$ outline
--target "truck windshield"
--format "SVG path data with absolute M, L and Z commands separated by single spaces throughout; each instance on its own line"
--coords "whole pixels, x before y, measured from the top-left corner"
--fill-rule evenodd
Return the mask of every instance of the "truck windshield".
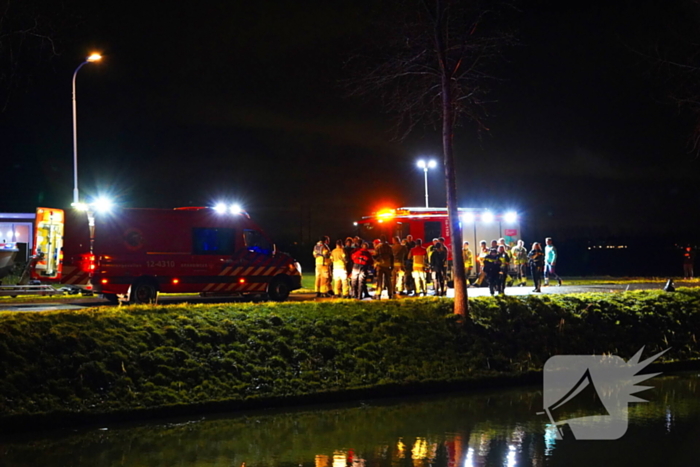
M 249 251 L 266 254 L 272 254 L 272 247 L 267 239 L 258 231 L 245 229 L 244 232 L 244 239 L 246 247 Z

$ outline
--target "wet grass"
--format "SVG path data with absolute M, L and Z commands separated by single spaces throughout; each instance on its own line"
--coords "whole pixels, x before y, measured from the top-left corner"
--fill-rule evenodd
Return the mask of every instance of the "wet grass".
M 478 298 L 471 300 L 473 320 L 465 322 L 451 314 L 452 300 L 432 298 L 396 301 L 368 302 L 351 301 L 205 305 L 142 306 L 31 313 L 0 312 L 0 418 L 51 413 L 108 413 L 217 402 L 292 397 L 375 388 L 390 385 L 446 384 L 542 370 L 546 358 L 556 354 L 616 354 L 628 359 L 643 345 L 647 356 L 671 346 L 664 360 L 686 360 L 700 358 L 697 336 L 700 331 L 700 290 L 681 289 L 677 292 L 643 291 L 614 294 L 575 294 L 563 296 Z

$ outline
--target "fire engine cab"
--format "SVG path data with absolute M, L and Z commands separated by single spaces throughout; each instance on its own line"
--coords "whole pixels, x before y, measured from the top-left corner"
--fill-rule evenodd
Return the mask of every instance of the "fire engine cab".
M 396 209 L 384 209 L 376 212 L 372 215 L 364 217 L 356 223 L 358 228 L 358 235 L 364 239 L 370 239 L 378 238 L 382 235 L 386 235 L 387 239 L 397 236 L 403 239 L 409 234 L 416 238 L 421 238 L 426 245 L 435 238 L 444 237 L 446 246 L 450 249 L 452 234 L 448 217 L 447 208 L 439 208 L 404 207 Z M 470 208 L 458 208 L 462 227 L 463 241 L 469 241 L 473 252 L 481 239 L 489 242 L 493 239 L 504 238 L 508 245 L 515 245 L 521 237 L 521 232 L 517 214 L 513 212 L 503 213 L 494 213 L 486 209 Z
M 147 303 L 155 301 L 158 293 L 198 293 L 203 296 L 218 295 L 263 295 L 275 301 L 285 301 L 291 291 L 301 287 L 301 266 L 288 255 L 277 251 L 274 245 L 246 212 L 231 208 L 186 207 L 171 209 L 117 209 L 101 211 L 63 211 L 59 209 L 38 208 L 33 255 L 39 258 L 32 270 L 32 278 L 44 282 L 56 282 L 101 294 L 110 301 L 127 300 L 133 303 Z

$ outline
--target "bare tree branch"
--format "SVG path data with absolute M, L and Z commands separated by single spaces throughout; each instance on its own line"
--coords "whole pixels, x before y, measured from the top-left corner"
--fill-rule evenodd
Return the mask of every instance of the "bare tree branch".
M 359 73 L 360 77 L 350 83 L 350 94 L 356 96 L 379 95 L 386 109 L 398 115 L 396 129 L 399 139 L 403 139 L 421 122 L 441 125 L 448 211 L 451 233 L 455 291 L 455 314 L 468 315 L 466 282 L 461 245 L 462 235 L 458 213 L 453 142 L 453 130 L 460 117 L 475 121 L 479 130 L 489 130 L 483 122 L 487 114 L 483 107 L 486 102 L 485 96 L 489 89 L 486 82 L 494 79 L 488 69 L 500 55 L 504 48 L 515 43 L 514 34 L 497 28 L 497 20 L 502 3 L 482 0 L 405 0 L 398 3 L 398 7 L 390 17 L 392 22 L 386 41 L 382 41 L 382 61 L 378 64 L 366 65 Z

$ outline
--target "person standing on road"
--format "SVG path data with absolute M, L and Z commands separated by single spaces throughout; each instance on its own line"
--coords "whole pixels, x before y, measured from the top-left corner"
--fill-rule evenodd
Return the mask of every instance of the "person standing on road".
M 513 261 L 518 282 L 518 286 L 522 287 L 526 285 L 527 276 L 526 271 L 526 266 L 528 262 L 528 253 L 523 240 L 518 240 L 517 245 L 511 249 L 512 262 Z
M 489 253 L 489 249 L 485 240 L 480 240 L 480 247 L 478 255 L 476 259 L 477 264 L 478 268 L 478 276 L 474 286 L 481 287 L 483 282 L 486 278 L 486 274 L 484 268 L 484 260 Z
M 331 252 L 332 272 L 333 282 L 332 280 L 333 289 L 335 296 L 338 297 L 348 298 L 349 297 L 346 263 L 346 254 L 343 245 L 343 241 L 339 239 L 336 242 L 336 248 Z
M 410 252 L 416 246 L 416 242 L 414 241 L 413 236 L 409 234 L 402 242 L 402 244 L 405 244 L 407 251 L 406 259 L 404 264 L 406 291 L 408 294 L 415 293 L 415 283 L 413 279 L 412 273 L 413 269 L 413 261 L 410 256 Z
M 508 275 L 510 268 L 511 257 L 507 251 L 504 245 L 499 245 L 497 252 L 498 253 L 499 267 L 500 268 L 498 281 L 497 286 L 499 294 L 503 295 L 505 291 L 506 283 Z
M 422 239 L 415 239 L 416 246 L 409 251 L 409 256 L 412 261 L 412 275 L 415 285 L 415 295 L 423 294 L 424 297 L 427 293 L 426 278 L 426 273 L 425 269 L 427 256 L 427 251 L 422 245 Z
M 314 247 L 313 252 L 316 267 L 315 272 L 315 289 L 317 297 L 328 296 L 330 292 L 330 250 L 329 246 L 330 238 L 327 236 L 322 236 Z
M 392 300 L 393 296 L 391 273 L 394 262 L 394 258 L 392 248 L 387 242 L 386 236 L 382 235 L 379 242 L 375 246 L 375 251 L 374 255 L 376 275 L 377 280 L 374 298 L 380 300 L 383 289 L 387 289 L 388 298 Z
M 684 279 L 694 279 L 694 274 L 695 250 L 689 245 L 687 245 L 684 250 L 683 255 L 683 261 Z
M 541 288 L 543 275 L 544 261 L 544 252 L 542 251 L 540 243 L 534 242 L 531 250 L 528 254 L 529 265 L 535 288 L 534 287 L 533 292 L 541 292 Z
M 483 270 L 489 285 L 489 291 L 492 296 L 499 290 L 500 276 L 500 261 L 497 248 L 490 248 L 488 254 L 483 259 L 484 268 Z
M 462 249 L 463 251 L 463 256 L 465 272 L 465 277 L 467 282 L 467 286 L 469 286 L 469 281 L 474 265 L 474 257 L 472 252 L 469 246 L 469 242 L 464 240 Z
M 369 243 L 362 242 L 360 248 L 356 248 L 352 255 L 353 267 L 351 277 L 352 296 L 360 301 L 363 297 L 363 291 L 368 270 L 373 265 L 373 259 L 369 249 Z
M 447 250 L 440 241 L 433 246 L 432 254 L 430 256 L 430 265 L 433 276 L 433 285 L 436 296 L 446 296 L 446 274 Z
M 401 241 L 400 237 L 397 236 L 393 238 L 393 242 L 391 246 L 394 259 L 392 274 L 392 286 L 394 293 L 398 293 L 402 295 L 406 295 L 405 270 L 405 263 L 408 252 L 407 248 Z
M 557 250 L 554 245 L 551 237 L 547 237 L 545 240 L 546 245 L 545 248 L 545 256 L 544 275 L 545 281 L 544 285 L 547 286 L 549 285 L 549 280 L 550 276 L 554 276 L 558 281 L 558 285 L 561 286 L 562 284 L 562 280 L 556 272 L 555 268 L 557 260 Z

